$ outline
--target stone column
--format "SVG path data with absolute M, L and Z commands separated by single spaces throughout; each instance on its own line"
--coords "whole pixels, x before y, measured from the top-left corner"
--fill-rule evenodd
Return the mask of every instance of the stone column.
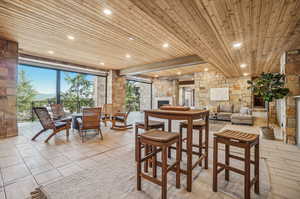
M 114 108 L 114 111 L 126 111 L 125 103 L 126 91 L 126 80 L 124 76 L 120 76 L 119 73 L 119 71 L 113 70 L 112 69 L 109 73 L 108 78 L 108 103 L 112 103 Z
M 0 39 L 0 138 L 10 137 L 18 135 L 17 123 L 16 114 L 16 79 L 17 75 L 18 55 L 18 43 L 11 41 Z
M 290 93 L 288 97 L 286 99 L 286 127 L 285 132 L 286 134 L 285 141 L 290 144 L 296 144 L 296 102 L 294 96 L 296 96 L 300 95 L 300 50 L 293 52 L 288 52 L 287 55 L 287 63 L 285 64 L 286 82 L 286 87 L 290 89 Z

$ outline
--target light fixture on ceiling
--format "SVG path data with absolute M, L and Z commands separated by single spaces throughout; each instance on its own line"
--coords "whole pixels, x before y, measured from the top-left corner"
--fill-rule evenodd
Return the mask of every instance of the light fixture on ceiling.
M 105 65 L 104 62 L 99 63 L 103 66 Z
M 181 75 L 181 72 L 177 72 L 177 75 Z
M 208 68 L 205 68 L 204 71 L 207 72 L 208 70 Z
M 235 42 L 237 43 L 233 43 L 233 47 L 236 48 L 240 48 L 242 45 L 242 43 L 240 42 Z
M 130 54 L 126 54 L 126 58 L 131 58 L 131 55 Z
M 241 64 L 240 65 L 241 68 L 246 68 L 247 66 L 247 64 L 243 64 L 245 63 Z
M 164 43 L 163 46 L 164 48 L 168 48 L 169 46 L 169 44 L 168 43 Z
M 160 77 L 158 76 L 160 75 L 155 75 L 156 78 Z
M 243 73 L 243 76 L 248 76 L 250 74 L 248 73 Z
M 103 12 L 105 15 L 111 15 L 112 13 L 112 11 L 108 9 L 104 9 Z
M 127 38 L 130 40 L 134 40 L 135 39 L 131 37 Z
M 47 52 L 50 54 L 54 54 L 54 51 L 50 50 Z
M 66 37 L 70 40 L 74 40 L 76 38 L 74 37 L 75 36 L 69 35 Z

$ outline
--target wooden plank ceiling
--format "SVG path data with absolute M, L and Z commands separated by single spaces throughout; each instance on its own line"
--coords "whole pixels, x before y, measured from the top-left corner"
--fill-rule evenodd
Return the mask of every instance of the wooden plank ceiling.
M 20 0 L 0 0 L 0 36 L 9 39 L 18 41 L 22 52 L 26 54 L 64 61 L 96 68 L 109 69 L 122 69 L 137 65 L 147 64 L 195 54 L 208 62 L 211 66 L 229 76 L 239 76 L 245 73 L 258 74 L 264 71 L 278 71 L 279 55 L 289 49 L 297 47 L 294 43 L 299 43 L 300 33 L 299 29 L 300 23 L 300 0 L 148 0 Z M 231 46 L 236 42 L 243 44 L 237 50 Z M 109 15 L 105 15 L 102 10 L 108 9 L 113 12 Z M 73 40 L 67 39 L 68 34 L 76 38 Z M 240 64 L 247 64 L 246 68 L 240 68 Z M 170 47 L 164 48 L 163 43 L 168 43 Z M 130 58 L 126 58 L 126 54 L 130 54 Z M 48 53 L 53 50 L 53 54 Z
M 200 64 L 198 65 L 188 66 L 177 68 L 166 70 L 154 72 L 150 72 L 146 74 L 145 75 L 149 77 L 163 77 L 176 76 L 187 75 L 192 74 L 196 72 L 201 72 L 214 70 L 214 66 L 213 68 L 210 64 Z

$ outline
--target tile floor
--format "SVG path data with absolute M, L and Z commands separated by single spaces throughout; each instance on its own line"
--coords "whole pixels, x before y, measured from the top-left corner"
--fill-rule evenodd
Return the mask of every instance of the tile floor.
M 95 168 L 104 161 L 108 161 L 108 156 L 112 156 L 114 152 L 121 147 L 134 147 L 134 137 L 133 130 L 123 131 L 112 131 L 107 127 L 103 127 L 104 141 L 94 135 L 90 135 L 87 142 L 82 144 L 76 132 L 71 133 L 67 141 L 64 132 L 58 135 L 46 144 L 44 142 L 46 135 L 38 137 L 36 141 L 31 141 L 30 138 L 42 127 L 37 123 L 21 123 L 19 126 L 19 136 L 6 139 L 0 139 L 0 199 L 16 199 L 29 198 L 31 190 L 40 185 L 44 185 L 73 174 L 84 169 L 91 168 Z M 269 170 L 271 186 L 271 198 L 296 199 L 300 199 L 300 150 L 296 146 L 286 145 L 278 141 L 273 141 L 263 140 L 261 143 L 261 156 L 266 158 Z

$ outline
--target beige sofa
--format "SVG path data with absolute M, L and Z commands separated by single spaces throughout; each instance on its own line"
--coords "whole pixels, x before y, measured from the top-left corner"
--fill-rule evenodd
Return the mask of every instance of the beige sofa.
M 232 124 L 242 124 L 253 125 L 253 118 L 251 109 L 250 109 L 247 107 L 243 107 L 241 108 L 239 113 L 233 113 L 231 116 L 231 120 Z

